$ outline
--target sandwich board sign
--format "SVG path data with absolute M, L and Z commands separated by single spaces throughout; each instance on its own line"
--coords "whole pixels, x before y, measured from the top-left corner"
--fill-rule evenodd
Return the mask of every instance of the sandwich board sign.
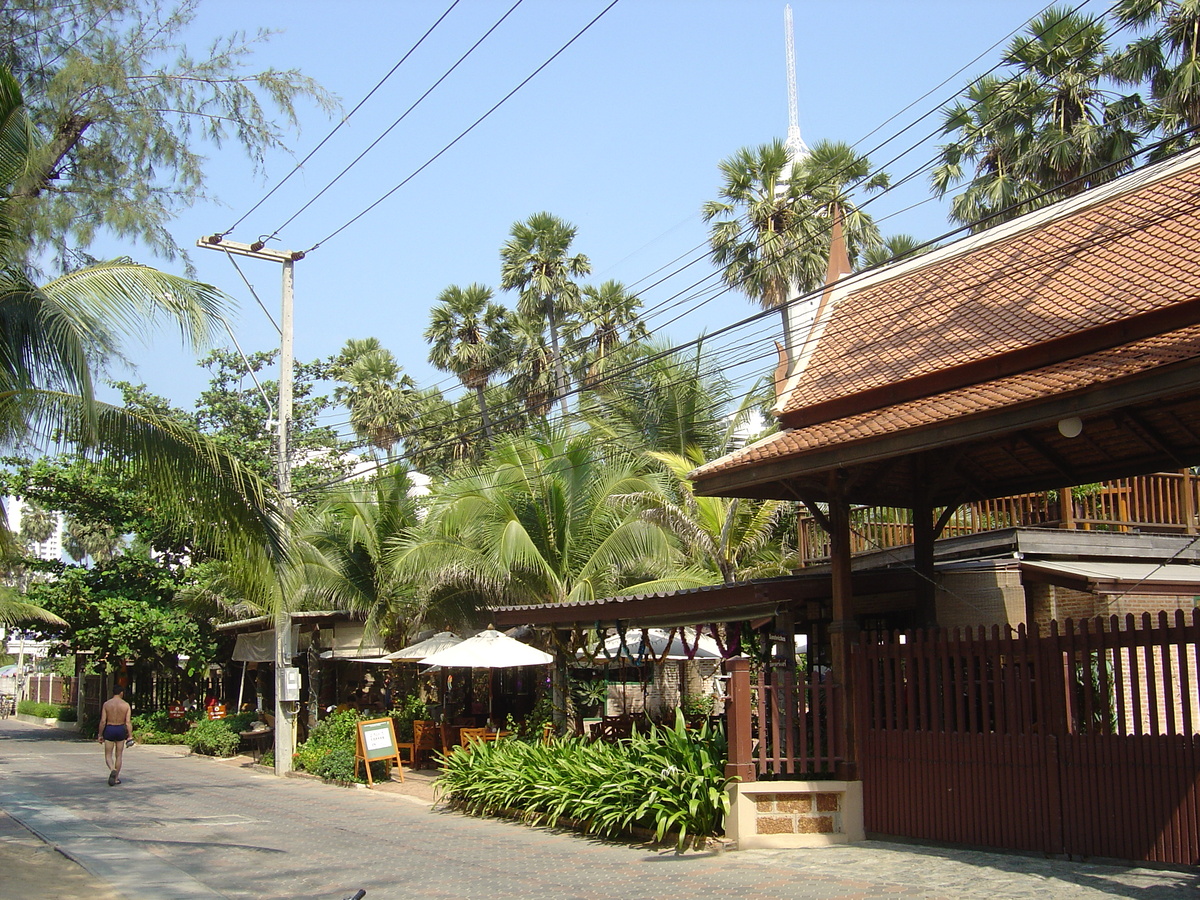
M 387 717 L 378 719 L 364 720 L 357 723 L 355 768 L 356 777 L 360 761 L 364 765 L 369 786 L 374 786 L 369 763 L 378 760 L 385 760 L 390 763 L 394 759 L 400 774 L 400 779 L 403 783 L 403 771 L 392 718 Z

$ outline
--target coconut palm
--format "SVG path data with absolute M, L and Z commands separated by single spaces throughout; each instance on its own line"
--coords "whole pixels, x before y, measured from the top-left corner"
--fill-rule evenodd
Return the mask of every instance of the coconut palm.
M 776 525 L 787 506 L 781 501 L 759 501 L 737 498 L 696 496 L 688 473 L 707 461 L 700 448 L 692 447 L 685 454 L 653 452 L 647 455 L 671 476 L 668 490 L 629 496 L 625 499 L 642 510 L 643 517 L 678 539 L 687 558 L 698 568 L 710 572 L 713 582 L 730 583 L 751 578 L 788 575 L 795 567 L 794 555 L 784 552 Z
M 439 295 L 437 305 L 432 308 L 430 323 L 423 336 L 431 345 L 429 360 L 436 368 L 455 374 L 467 389 L 474 391 L 479 408 L 485 438 L 490 444 L 493 434 L 484 390 L 493 376 L 511 364 L 514 344 L 514 328 L 509 311 L 499 304 L 491 302 L 493 295 L 489 288 L 477 283 L 464 288 L 451 285 Z
M 886 186 L 886 176 L 871 174 L 868 160 L 842 142 L 821 141 L 806 155 L 794 160 L 782 140 L 776 139 L 757 148 L 743 148 L 719 165 L 723 179 L 718 199 L 706 202 L 701 210 L 705 220 L 712 223 L 709 238 L 712 260 L 721 268 L 723 281 L 767 309 L 784 308 L 793 291 L 807 293 L 823 285 L 829 257 L 832 209 L 837 206 L 843 215 L 848 249 L 852 262 L 865 250 L 879 243 L 878 231 L 871 218 L 852 201 L 853 191 L 860 187 L 871 189 Z
M 1164 156 L 1196 143 L 1197 135 L 1181 133 L 1200 125 L 1200 4 L 1193 0 L 1120 0 L 1112 14 L 1118 26 L 1142 32 L 1149 31 L 1110 58 L 1108 72 L 1121 83 L 1131 85 L 1149 84 L 1149 102 L 1143 114 L 1148 127 L 1167 139 L 1166 144 L 1152 152 L 1153 159 Z
M 0 626 L 5 627 L 35 623 L 44 623 L 59 626 L 68 626 L 67 622 L 50 611 L 22 599 L 22 595 L 14 589 L 0 586 Z
M 584 398 L 583 413 L 591 431 L 614 446 L 685 453 L 689 447 L 699 446 L 709 453 L 721 453 L 725 445 L 729 423 L 727 416 L 731 402 L 730 388 L 717 363 L 705 354 L 701 345 L 693 353 L 671 352 L 667 345 L 651 343 L 622 348 L 612 355 L 608 374 Z
M 570 255 L 571 244 L 576 236 L 576 227 L 546 212 L 539 212 L 512 226 L 509 240 L 501 250 L 502 267 L 501 287 L 519 292 L 518 311 L 527 320 L 544 324 L 549 334 L 556 393 L 564 418 L 568 412 L 567 398 L 568 386 L 560 342 L 560 331 L 566 319 L 578 310 L 579 288 L 574 279 L 589 273 L 591 269 L 589 258 L 582 254 Z
M 690 571 L 673 551 L 667 534 L 617 502 L 617 498 L 659 489 L 631 455 L 601 455 L 598 443 L 588 435 L 557 432 L 547 437 L 528 436 L 498 440 L 480 467 L 466 471 L 435 489 L 425 526 L 398 548 L 397 561 L 402 574 L 423 584 L 433 597 L 462 607 L 499 603 L 549 603 L 589 600 L 618 593 L 678 589 L 708 583 L 705 574 Z
M 419 630 L 427 609 L 409 580 L 401 578 L 392 562 L 393 549 L 419 524 L 417 505 L 412 495 L 412 484 L 405 469 L 393 466 L 364 485 L 356 485 L 327 498 L 303 525 L 303 538 L 298 556 L 304 593 L 321 607 L 346 610 L 366 617 L 367 632 L 403 641 Z
M 44 447 L 69 445 L 139 480 L 158 513 L 190 524 L 197 544 L 218 548 L 240 540 L 267 541 L 276 553 L 282 546 L 266 486 L 212 441 L 188 426 L 146 410 L 131 411 L 95 401 L 91 363 L 122 356 L 121 333 L 144 336 L 153 323 L 166 318 L 178 324 L 185 340 L 197 345 L 208 341 L 221 319 L 224 298 L 213 288 L 122 259 L 99 263 L 42 283 L 34 276 L 20 227 L 25 203 L 16 196 L 28 179 L 38 141 L 25 110 L 18 85 L 8 72 L 0 69 L 0 443 L 10 448 L 22 442 Z

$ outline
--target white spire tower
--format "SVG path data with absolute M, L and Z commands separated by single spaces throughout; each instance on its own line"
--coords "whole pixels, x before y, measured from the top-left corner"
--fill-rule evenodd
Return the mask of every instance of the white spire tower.
M 785 32 L 789 125 L 785 145 L 789 153 L 789 158 L 793 162 L 809 154 L 809 149 L 802 138 L 798 118 L 798 106 L 796 80 L 793 20 L 791 5 L 785 5 Z

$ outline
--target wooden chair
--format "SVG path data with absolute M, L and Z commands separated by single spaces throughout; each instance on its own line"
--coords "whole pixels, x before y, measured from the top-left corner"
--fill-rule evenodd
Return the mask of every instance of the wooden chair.
M 471 741 L 475 740 L 480 741 L 488 741 L 489 731 L 486 727 L 474 728 L 476 727 L 464 727 L 459 729 L 459 747 L 469 750 Z
M 411 768 L 416 769 L 432 763 L 432 753 L 442 748 L 442 737 L 438 724 L 429 720 L 413 720 L 413 740 L 409 742 L 398 742 L 398 749 L 402 755 L 407 754 L 407 761 Z

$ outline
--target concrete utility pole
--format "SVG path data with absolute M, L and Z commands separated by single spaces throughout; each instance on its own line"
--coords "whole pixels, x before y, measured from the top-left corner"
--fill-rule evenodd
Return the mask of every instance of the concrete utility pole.
M 197 240 L 197 247 L 282 263 L 282 308 L 279 326 L 281 332 L 278 413 L 278 438 L 277 479 L 285 518 L 290 518 L 291 467 L 289 445 L 293 400 L 293 345 L 294 335 L 293 314 L 294 262 L 304 258 L 303 252 L 267 250 L 261 241 L 248 245 L 230 241 L 218 234 Z M 282 776 L 292 769 L 299 696 L 297 671 L 291 667 L 292 622 L 286 599 L 281 592 L 280 604 L 275 619 L 275 762 L 275 773 Z

